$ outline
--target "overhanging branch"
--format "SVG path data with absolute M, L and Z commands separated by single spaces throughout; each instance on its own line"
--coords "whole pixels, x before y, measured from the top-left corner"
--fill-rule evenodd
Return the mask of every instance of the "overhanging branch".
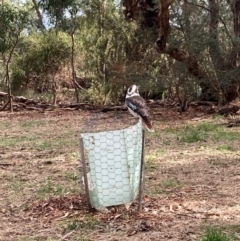
M 157 52 L 166 54 L 175 59 L 185 64 L 191 74 L 200 79 L 204 79 L 206 75 L 205 72 L 200 65 L 195 57 L 190 55 L 189 54 L 186 50 L 181 49 L 172 47 L 167 44 L 167 40 L 169 33 L 170 26 L 169 21 L 169 7 L 173 4 L 174 0 L 170 0 L 166 1 L 164 0 L 160 0 L 161 6 L 159 14 L 159 18 L 160 28 L 159 37 L 155 43 Z

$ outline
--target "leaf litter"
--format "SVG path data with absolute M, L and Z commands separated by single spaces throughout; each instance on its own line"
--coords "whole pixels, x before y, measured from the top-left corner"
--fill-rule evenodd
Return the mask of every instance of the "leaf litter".
M 238 225 L 240 220 L 240 198 L 239 191 L 240 155 L 239 151 L 224 153 L 210 151 L 208 147 L 217 143 L 201 143 L 201 149 L 199 143 L 179 146 L 176 145 L 176 141 L 171 139 L 170 149 L 164 146 L 167 150 L 158 154 L 154 161 L 154 167 L 149 173 L 146 168 L 144 208 L 142 212 L 138 212 L 138 202 L 133 202 L 129 209 L 122 205 L 108 208 L 109 213 L 101 213 L 93 210 L 89 213 L 84 195 L 78 192 L 60 195 L 49 194 L 46 198 L 40 198 L 33 192 L 35 188 L 26 184 L 37 185 L 42 182 L 44 176 L 51 176 L 54 182 L 66 183 L 62 172 L 75 170 L 79 167 L 78 160 L 70 163 L 65 152 L 70 151 L 78 152 L 78 143 L 67 149 L 62 149 L 60 155 L 58 150 L 38 150 L 23 148 L 17 145 L 13 147 L 1 147 L 0 171 L 6 183 L 1 188 L 0 220 L 3 220 L 0 235 L 0 240 L 19 240 L 23 237 L 35 237 L 39 240 L 44 240 L 48 237 L 54 237 L 60 240 L 72 240 L 80 234 L 85 235 L 90 240 L 145 240 L 187 240 L 197 240 L 204 226 L 208 223 L 216 225 Z M 43 125 L 31 130 L 33 134 L 42 134 L 51 137 L 50 133 L 54 131 L 59 136 L 63 130 L 70 129 L 80 133 L 86 119 L 91 116 L 91 112 L 66 112 L 54 111 L 45 113 L 20 113 L 0 115 L 0 122 L 11 121 L 11 127 L 7 130 L 10 137 L 20 135 L 25 132 L 21 128 L 23 121 L 43 121 Z M 146 153 L 150 153 L 164 144 L 163 131 L 170 126 L 173 129 L 177 129 L 186 124 L 200 122 L 202 119 L 212 121 L 211 116 L 190 112 L 181 116 L 170 110 L 161 109 L 161 116 L 157 115 L 160 120 L 155 120 L 156 129 L 160 132 L 160 137 L 147 136 Z M 12 183 L 20 190 L 20 194 L 9 188 L 9 179 L 19 177 L 23 182 Z M 66 228 L 71 220 L 76 220 L 81 223 L 80 230 L 70 230 Z M 87 224 L 92 221 L 97 221 L 92 231 L 87 231 Z M 121 113 L 121 120 L 129 118 L 127 114 Z M 102 122 L 107 122 L 105 117 Z

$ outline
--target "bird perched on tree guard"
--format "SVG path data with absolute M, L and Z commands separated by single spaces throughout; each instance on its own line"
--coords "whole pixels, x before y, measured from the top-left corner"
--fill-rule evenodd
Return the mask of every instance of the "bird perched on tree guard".
M 148 112 L 148 108 L 147 108 L 145 100 L 139 95 L 139 86 L 133 85 L 128 88 L 127 93 L 125 99 L 125 103 L 128 108 L 128 109 L 133 116 L 136 117 L 141 118 L 143 122 L 146 126 L 149 132 L 154 132 L 150 118 Z

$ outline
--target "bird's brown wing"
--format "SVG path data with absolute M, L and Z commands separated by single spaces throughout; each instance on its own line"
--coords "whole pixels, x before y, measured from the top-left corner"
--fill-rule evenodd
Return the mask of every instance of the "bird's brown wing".
M 141 117 L 148 116 L 148 112 L 145 100 L 140 96 L 133 96 L 135 97 L 130 97 L 125 100 L 127 107 L 128 107 L 133 111 L 141 116 Z
M 152 124 L 149 117 L 148 111 L 145 100 L 140 96 L 133 96 L 135 97 L 131 97 L 127 98 L 125 102 L 126 102 L 127 107 L 128 107 L 133 111 L 139 115 L 142 119 L 148 130 L 152 132 L 154 131 L 152 125 Z

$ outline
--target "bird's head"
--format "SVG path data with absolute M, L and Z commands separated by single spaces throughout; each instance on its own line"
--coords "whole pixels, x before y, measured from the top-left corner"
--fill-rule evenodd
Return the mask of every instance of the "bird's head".
M 139 95 L 139 87 L 141 87 L 136 85 L 132 85 L 128 88 L 127 93 L 128 96 L 133 96 L 135 93 L 135 95 Z

